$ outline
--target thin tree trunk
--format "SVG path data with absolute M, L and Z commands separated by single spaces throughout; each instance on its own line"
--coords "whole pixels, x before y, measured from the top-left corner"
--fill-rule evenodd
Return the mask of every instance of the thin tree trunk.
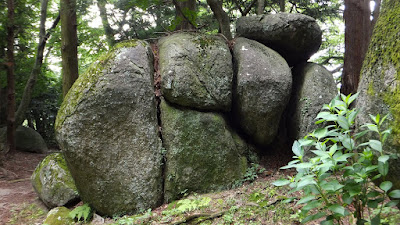
M 219 24 L 219 30 L 221 34 L 225 36 L 228 40 L 231 40 L 232 38 L 232 34 L 230 30 L 230 22 L 228 14 L 224 11 L 222 5 L 222 1 L 220 0 L 207 0 L 207 3 L 210 7 L 213 12 L 215 17 L 217 20 Z
M 370 36 L 371 35 L 372 37 L 372 33 L 373 29 L 374 28 L 378 18 L 379 18 L 381 5 L 381 0 L 375 0 L 375 6 L 374 10 L 372 14 L 373 18 L 371 22 Z
M 61 20 L 61 42 L 62 64 L 63 94 L 64 98 L 68 91 L 78 77 L 78 68 L 77 45 L 78 44 L 77 37 L 77 28 L 76 5 L 76 0 L 61 0 L 60 14 Z
M 195 29 L 196 26 L 193 20 L 190 15 L 191 13 L 195 13 L 196 5 L 196 1 L 194 0 L 173 0 L 173 4 L 175 5 L 176 11 L 176 15 L 175 17 L 177 21 L 180 21 L 179 25 L 176 26 L 176 30 L 188 30 Z
M 265 5 L 265 0 L 258 0 L 257 5 L 257 13 L 255 14 L 259 15 L 262 15 L 264 13 Z
M 14 0 L 7 0 L 8 13 L 7 36 L 7 89 L 8 87 L 7 96 L 7 141 L 6 152 L 15 152 L 16 148 L 15 135 L 16 128 L 15 121 L 15 84 L 14 65 L 15 61 L 14 60 L 14 26 L 15 14 L 14 10 L 15 10 Z
M 285 0 L 281 0 L 279 1 L 280 7 L 280 12 L 285 12 Z
M 342 83 L 341 92 L 346 95 L 357 92 L 361 68 L 370 39 L 371 29 L 369 0 L 345 0 L 345 9 L 344 13 L 345 27 L 345 43 L 344 66 L 342 77 Z
M 105 0 L 98 0 L 97 3 L 97 5 L 99 9 L 103 27 L 105 32 L 107 42 L 109 46 L 109 47 L 113 47 L 115 44 L 114 32 L 109 23 L 106 9 L 106 5 L 107 1 Z
M 60 16 L 57 17 L 52 26 L 46 34 L 45 28 L 45 24 L 47 16 L 48 0 L 41 0 L 41 12 L 39 34 L 39 41 L 37 49 L 35 64 L 34 65 L 29 78 L 25 86 L 21 101 L 16 112 L 16 127 L 22 124 L 25 118 L 25 114 L 28 108 L 31 101 L 33 91 L 36 83 L 37 77 L 40 73 L 43 61 L 44 49 L 46 45 L 47 41 L 50 36 L 51 32 L 57 25 L 60 19 Z

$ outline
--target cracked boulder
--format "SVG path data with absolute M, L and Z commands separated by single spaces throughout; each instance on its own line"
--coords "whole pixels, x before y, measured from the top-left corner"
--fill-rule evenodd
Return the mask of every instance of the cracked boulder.
M 271 143 L 276 136 L 282 114 L 290 98 L 292 83 L 292 77 L 290 68 L 284 59 L 275 51 L 255 41 L 244 38 L 237 38 L 233 50 L 235 70 L 237 72 L 234 90 L 234 100 L 233 111 L 235 120 L 242 129 L 256 144 L 265 146 Z
M 45 204 L 47 207 L 52 208 L 65 205 L 68 203 L 75 201 L 79 199 L 79 195 L 76 188 L 74 181 L 67 167 L 66 163 L 62 154 L 60 153 L 54 153 L 47 156 L 36 168 L 32 175 L 31 179 L 32 185 L 39 197 Z
M 167 203 L 180 198 L 186 193 L 196 192 L 202 193 L 230 188 L 235 181 L 241 179 L 246 172 L 247 162 L 245 155 L 247 146 L 228 126 L 223 116 L 217 113 L 207 112 L 200 112 L 184 108 L 176 108 L 163 100 L 161 104 L 161 119 L 163 122 L 163 141 L 166 152 L 166 162 L 164 199 Z
M 252 16 L 240 17 L 237 21 L 236 26 L 237 32 L 237 36 L 255 40 L 273 49 L 283 56 L 291 67 L 292 66 L 302 62 L 306 62 L 315 52 L 317 52 L 322 42 L 322 31 L 314 18 L 301 14 L 279 13 L 275 14 Z
M 315 125 L 316 120 L 315 119 L 317 115 L 321 110 L 324 104 L 328 104 L 338 93 L 337 87 L 332 75 L 329 71 L 322 66 L 314 63 L 307 63 L 296 66 L 293 70 L 293 90 L 291 100 L 290 100 L 288 113 L 287 128 L 289 135 L 293 139 L 300 139 L 322 125 Z
M 232 98 L 232 84 L 233 74 L 231 53 L 225 41 L 222 37 L 195 33 L 178 33 L 166 37 L 160 40 L 159 45 L 159 65 L 161 77 L 161 89 L 164 97 L 170 102 L 176 104 L 201 110 L 226 111 L 230 111 Z
M 126 213 L 133 214 L 139 211 L 160 206 L 162 199 L 162 168 L 161 142 L 158 136 L 157 114 L 153 84 L 153 57 L 149 43 L 142 41 L 131 41 L 119 44 L 111 51 L 102 57 L 84 74 L 79 77 L 66 96 L 57 116 L 55 127 L 56 131 L 56 137 L 64 154 L 67 164 L 83 201 L 90 204 L 99 214 L 112 216 Z

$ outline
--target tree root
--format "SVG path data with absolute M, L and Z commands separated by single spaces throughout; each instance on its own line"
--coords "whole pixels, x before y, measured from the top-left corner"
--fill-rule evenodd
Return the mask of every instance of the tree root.
M 228 211 L 218 211 L 220 212 L 212 213 L 197 213 L 186 216 L 185 218 L 179 221 L 173 223 L 170 225 L 177 225 L 185 223 L 187 223 L 194 220 L 198 218 L 200 218 L 200 221 L 198 221 L 194 224 L 198 224 L 201 222 L 212 219 L 220 217 L 226 213 Z

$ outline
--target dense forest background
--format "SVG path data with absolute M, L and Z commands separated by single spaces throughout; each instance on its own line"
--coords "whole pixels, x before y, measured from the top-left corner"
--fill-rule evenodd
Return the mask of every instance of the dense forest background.
M 179 30 L 195 30 L 199 32 L 214 34 L 220 33 L 229 41 L 235 36 L 234 25 L 236 18 L 258 14 L 269 14 L 281 12 L 302 13 L 317 19 L 323 31 L 323 43 L 319 51 L 311 60 L 327 67 L 334 74 L 342 93 L 348 94 L 356 91 L 362 62 L 374 24 L 379 15 L 381 0 L 223 0 L 77 0 L 43 0 L 39 1 L 25 0 L 0 0 L 0 125 L 0 127 L 7 127 L 8 144 L 3 147 L 3 152 L 14 151 L 15 147 L 14 133 L 17 126 L 23 123 L 37 130 L 51 147 L 57 147 L 54 137 L 53 127 L 58 108 L 66 92 L 78 75 L 83 73 L 96 58 L 117 43 L 128 39 L 143 39 L 154 43 L 158 37 Z

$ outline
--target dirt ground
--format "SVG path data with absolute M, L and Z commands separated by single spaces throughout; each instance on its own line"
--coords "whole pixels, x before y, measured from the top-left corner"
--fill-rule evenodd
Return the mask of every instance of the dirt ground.
M 38 164 L 47 154 L 43 154 L 20 152 L 15 152 L 17 153 L 7 155 L 4 163 L 4 167 L 7 171 L 7 174 L 0 170 L 0 225 L 8 224 L 12 216 L 13 212 L 19 211 L 21 207 L 35 203 L 38 205 L 43 206 L 43 210 L 47 210 L 45 206 L 41 203 L 32 187 L 30 178 L 32 173 Z

